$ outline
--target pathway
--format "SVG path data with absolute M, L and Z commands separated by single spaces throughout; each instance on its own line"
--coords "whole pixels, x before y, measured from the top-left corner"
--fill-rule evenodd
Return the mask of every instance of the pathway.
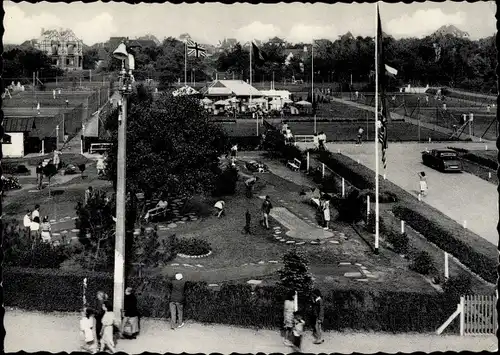
M 259 330 L 223 325 L 205 325 L 188 321 L 184 328 L 171 331 L 166 320 L 146 318 L 142 321 L 141 335 L 135 340 L 120 340 L 117 346 L 117 351 L 132 354 L 140 354 L 144 352 L 163 353 L 214 353 L 229 354 L 234 352 L 243 353 L 290 353 L 292 348 L 284 346 L 278 330 L 259 329 Z M 427 353 L 439 351 L 497 351 L 498 343 L 496 336 L 471 336 L 420 334 L 395 334 L 367 332 L 324 332 L 325 343 L 318 345 L 312 344 L 312 336 L 308 330 L 303 341 L 303 352 L 308 353 L 375 353 L 380 352 L 393 353 L 400 352 L 404 353 L 421 352 Z M 45 313 L 6 309 L 4 324 L 7 331 L 4 344 L 6 352 L 24 351 L 29 352 L 45 351 L 54 353 L 78 351 L 81 344 L 78 326 L 79 315 L 75 313 Z M 25 337 L 29 328 L 29 340 Z
M 418 171 L 425 171 L 429 186 L 429 192 L 424 201 L 431 206 L 437 209 L 461 225 L 466 221 L 468 229 L 487 240 L 494 245 L 498 245 L 498 234 L 496 227 L 498 220 L 498 200 L 493 196 L 498 196 L 496 186 L 469 173 L 453 174 L 444 174 L 421 164 L 421 153 L 424 149 L 443 148 L 447 147 L 449 143 L 404 144 L 398 143 L 390 143 L 387 152 L 387 179 L 416 196 L 418 187 Z M 327 148 L 333 152 L 339 151 L 375 171 L 374 149 L 372 144 L 365 144 L 358 146 L 353 144 L 327 143 Z M 453 143 L 453 147 L 462 147 L 468 149 L 484 149 L 484 144 L 472 143 Z M 297 145 L 304 149 L 312 147 L 307 143 L 298 143 Z

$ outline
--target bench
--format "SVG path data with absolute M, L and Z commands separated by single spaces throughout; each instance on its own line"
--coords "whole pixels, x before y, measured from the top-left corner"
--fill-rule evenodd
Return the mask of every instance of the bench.
M 150 218 L 158 216 L 163 216 L 164 218 L 167 212 L 168 203 L 166 202 L 165 202 L 162 204 L 158 203 L 154 208 L 148 210 L 145 215 L 144 218 L 145 221 L 148 222 Z
M 103 153 L 107 151 L 111 148 L 112 144 L 113 143 L 92 143 L 90 147 L 89 153 L 91 154 L 98 153 Z
M 299 171 L 301 166 L 301 160 L 295 158 L 292 160 L 287 162 L 287 167 L 294 171 Z

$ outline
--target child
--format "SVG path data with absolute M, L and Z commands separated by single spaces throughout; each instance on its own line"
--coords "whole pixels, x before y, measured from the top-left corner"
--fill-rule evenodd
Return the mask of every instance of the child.
M 84 350 L 93 354 L 97 352 L 97 345 L 95 331 L 95 324 L 94 311 L 89 308 L 84 308 L 82 312 L 82 318 L 80 321 L 80 328 L 83 340 L 83 344 L 81 348 Z
M 420 187 L 420 193 L 422 196 L 426 196 L 428 187 L 427 185 L 426 176 L 425 172 L 420 172 L 419 175 L 420 183 L 419 181 Z
M 225 215 L 224 209 L 225 205 L 225 202 L 222 200 L 220 200 L 216 202 L 214 206 L 216 210 L 217 216 L 219 219 L 223 214 Z
M 115 345 L 113 332 L 114 330 L 114 316 L 112 307 L 109 301 L 105 301 L 102 306 L 105 313 L 102 319 L 101 339 L 100 350 L 102 353 L 106 347 L 113 353 L 115 352 Z
M 294 321 L 293 336 L 292 347 L 296 352 L 300 352 L 301 350 L 301 346 L 303 333 L 304 331 L 305 321 L 299 311 L 295 312 L 294 313 Z

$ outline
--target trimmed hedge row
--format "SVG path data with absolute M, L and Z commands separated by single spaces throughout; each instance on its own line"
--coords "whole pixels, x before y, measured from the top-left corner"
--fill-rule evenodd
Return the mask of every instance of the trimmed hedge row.
M 450 228 L 449 223 L 445 226 L 443 220 L 430 218 L 422 207 L 415 204 L 410 203 L 406 205 L 397 205 L 393 207 L 393 213 L 399 218 L 406 221 L 406 223 L 426 237 L 431 242 L 435 244 L 443 250 L 455 256 L 464 264 L 487 281 L 495 284 L 497 280 L 497 273 L 496 269 L 498 262 L 498 254 L 493 245 L 480 237 L 456 224 L 456 228 Z
M 496 170 L 498 169 L 498 161 L 482 156 L 471 153 L 467 153 L 462 156 L 466 159 L 479 164 L 488 168 Z
M 339 330 L 352 329 L 397 332 L 408 332 L 413 331 L 424 332 L 433 331 L 446 320 L 456 307 L 456 302 L 443 294 L 429 294 L 398 292 L 380 292 L 361 290 L 333 290 L 324 294 L 325 304 L 324 330 Z M 214 323 L 272 329 L 281 328 L 283 313 L 283 301 L 284 291 L 276 286 L 265 286 L 253 288 L 247 284 L 223 284 L 218 291 L 211 288 L 204 282 L 187 282 L 185 313 L 188 319 L 204 323 Z M 60 270 L 41 270 L 9 268 L 4 271 L 5 299 L 6 306 L 39 311 L 76 311 L 82 307 L 82 278 L 87 277 L 87 299 L 91 304 L 98 290 L 102 290 L 112 295 L 113 280 L 112 275 L 103 273 L 79 272 L 66 273 Z M 141 316 L 167 318 L 170 281 L 160 277 L 134 278 L 128 280 L 127 285 L 135 288 Z M 308 305 L 298 306 L 310 314 Z
M 465 265 L 488 282 L 496 283 L 497 278 L 496 267 L 498 259 L 497 253 L 492 244 L 469 230 L 465 230 L 456 222 L 444 214 L 428 205 L 417 203 L 414 196 L 387 180 L 380 179 L 380 194 L 387 193 L 397 197 L 398 202 L 393 208 L 393 213 L 399 218 L 406 221 L 410 226 L 443 250 L 448 252 L 456 257 Z M 322 152 L 320 158 L 330 168 L 342 176 L 346 176 L 353 185 L 360 189 L 374 189 L 374 175 L 373 171 L 346 156 L 336 153 Z

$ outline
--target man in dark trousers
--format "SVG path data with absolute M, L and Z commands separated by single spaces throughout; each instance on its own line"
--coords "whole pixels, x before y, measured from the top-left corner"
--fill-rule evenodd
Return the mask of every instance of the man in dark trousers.
M 246 234 L 252 234 L 251 231 L 251 226 L 250 228 L 251 222 L 251 215 L 248 209 L 247 208 L 245 215 L 246 222 L 245 225 L 243 233 Z
M 252 198 L 253 196 L 253 188 L 255 184 L 258 179 L 258 177 L 255 177 L 253 176 L 251 177 L 245 181 L 246 193 L 246 197 L 248 198 Z
M 181 273 L 177 273 L 174 280 L 172 280 L 172 287 L 169 306 L 170 306 L 171 324 L 171 329 L 173 330 L 184 326 L 183 317 L 183 305 L 185 298 L 185 282 Z
M 269 220 L 268 222 L 270 211 L 272 208 L 273 207 L 271 203 L 270 198 L 269 196 L 266 196 L 265 200 L 262 205 L 262 211 L 263 215 L 262 224 L 266 229 L 269 229 Z
M 42 189 L 43 179 L 43 166 L 41 161 L 36 168 L 37 182 L 37 189 L 40 190 Z
M 313 302 L 313 306 L 314 326 L 313 335 L 315 339 L 313 343 L 316 344 L 320 344 L 324 342 L 324 340 L 322 337 L 322 326 L 324 319 L 324 305 L 320 289 L 315 289 L 312 294 Z

